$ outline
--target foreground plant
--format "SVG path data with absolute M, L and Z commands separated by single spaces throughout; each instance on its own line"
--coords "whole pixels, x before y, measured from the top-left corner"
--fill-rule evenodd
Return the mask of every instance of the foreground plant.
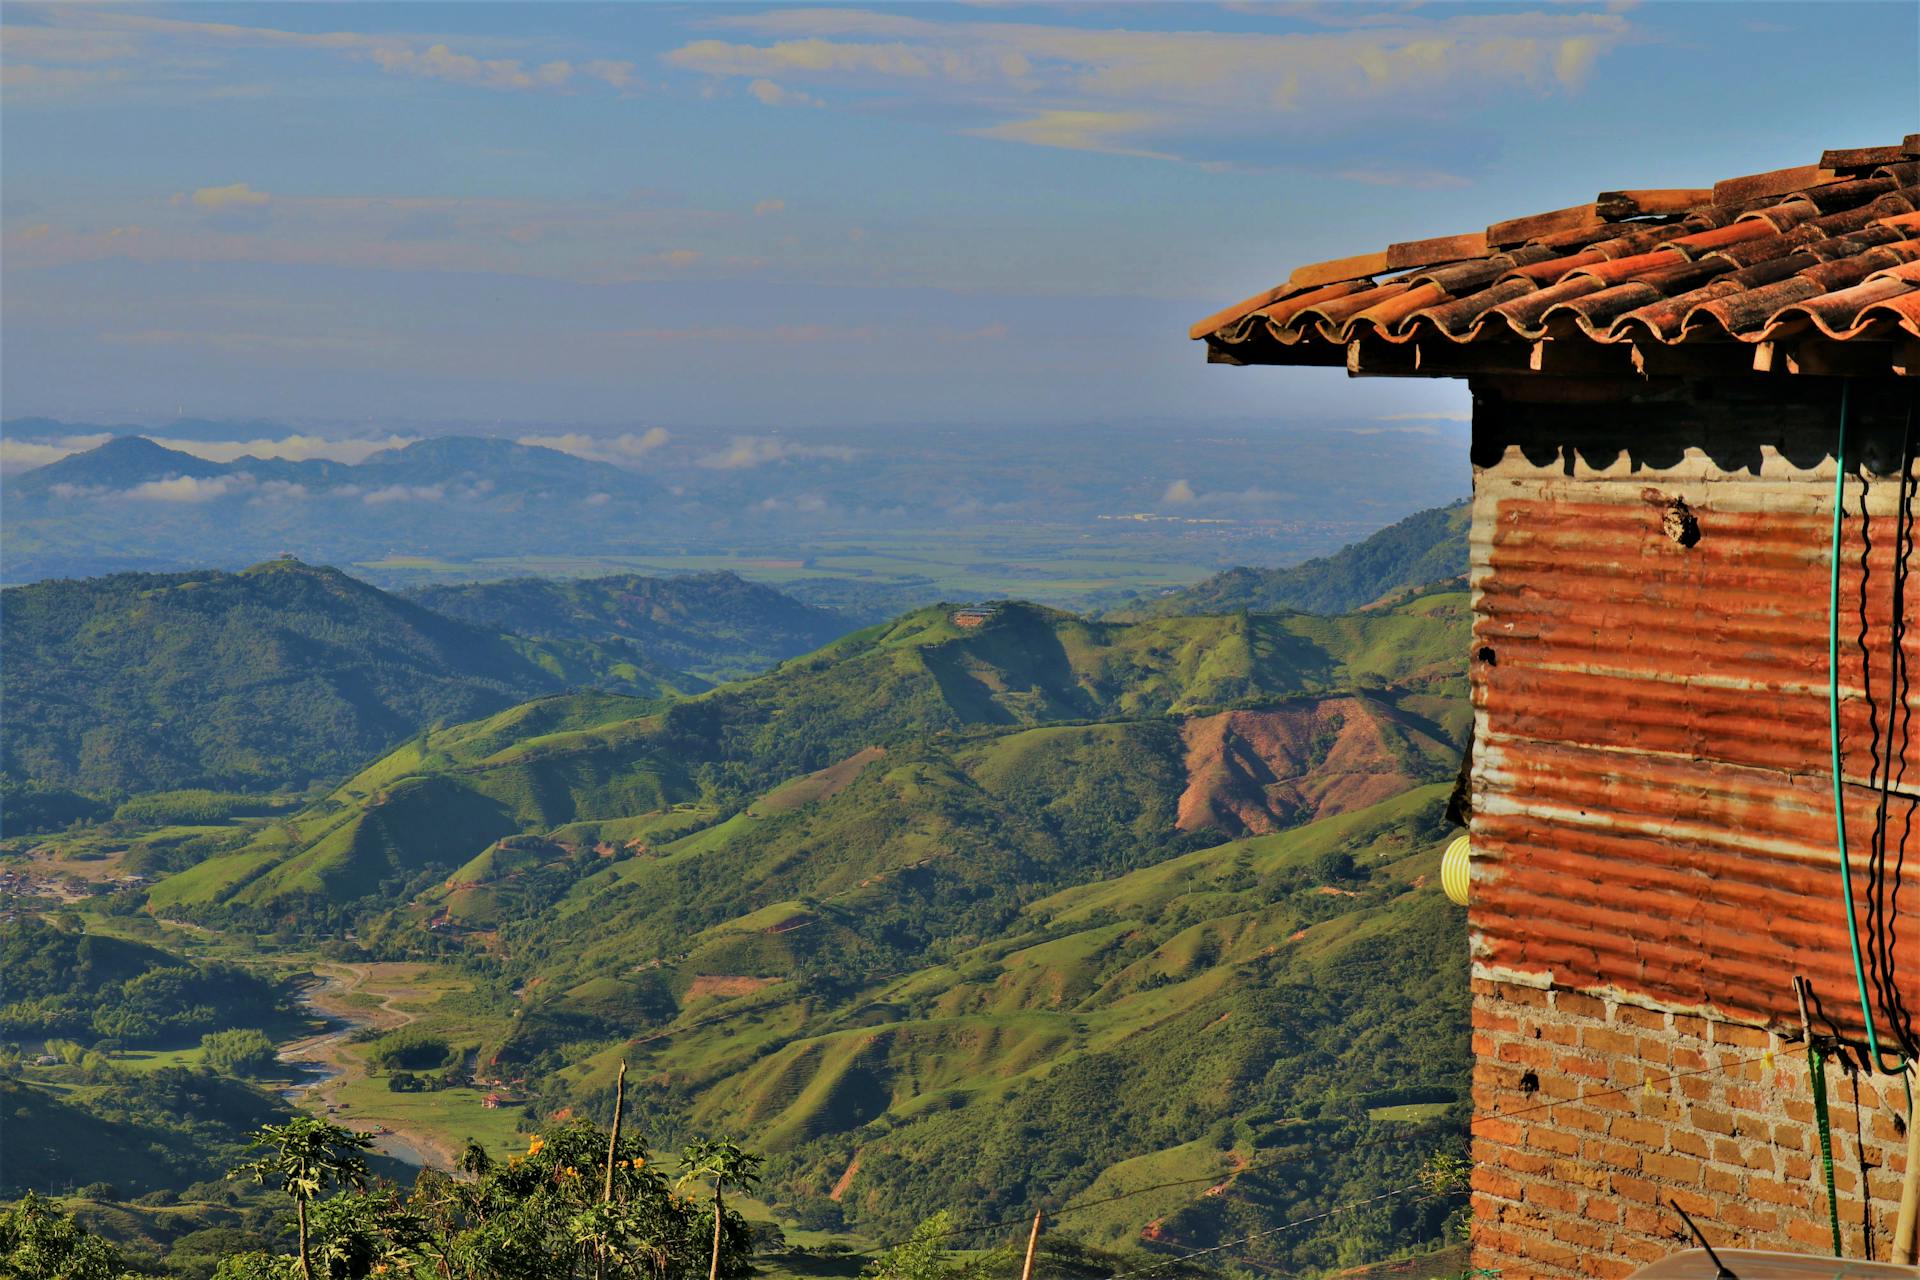
M 351 1178 L 352 1153 L 328 1176 L 312 1172 L 316 1147 L 342 1154 L 337 1134 L 348 1133 L 353 1151 L 363 1150 L 364 1137 L 305 1117 L 300 1135 L 286 1134 L 287 1125 L 263 1131 L 260 1140 L 277 1154 L 235 1172 L 252 1174 L 259 1166 L 274 1165 L 263 1180 L 278 1180 L 300 1212 L 302 1253 L 282 1258 L 256 1252 L 224 1262 L 216 1280 L 367 1280 L 700 1280 L 742 1280 L 749 1273 L 753 1234 L 744 1220 L 717 1201 L 720 1192 L 752 1185 L 759 1159 L 729 1142 L 702 1144 L 699 1180 L 717 1188 L 712 1223 L 695 1199 L 677 1194 L 654 1165 L 643 1141 L 576 1119 L 531 1136 L 525 1151 L 501 1160 L 470 1142 L 453 1174 L 424 1170 L 406 1198 L 389 1188 L 366 1189 L 366 1177 Z M 304 1158 L 302 1176 L 283 1175 L 273 1161 L 285 1151 Z M 313 1200 L 324 1177 L 348 1189 L 324 1200 Z

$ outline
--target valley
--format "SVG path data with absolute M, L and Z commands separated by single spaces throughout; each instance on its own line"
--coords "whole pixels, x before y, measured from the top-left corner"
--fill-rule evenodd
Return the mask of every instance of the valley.
M 756 660 L 767 669 L 702 688 L 556 691 L 465 721 L 429 723 L 332 784 L 271 792 L 267 808 L 182 790 L 120 800 L 107 819 L 4 840 L 0 860 L 36 870 L 14 907 L 61 912 L 82 934 L 155 940 L 196 964 L 234 963 L 276 982 L 281 1004 L 266 1100 L 371 1134 L 393 1177 L 460 1166 L 471 1148 L 504 1161 L 568 1116 L 607 1121 L 623 1062 L 626 1122 L 667 1150 L 695 1134 L 734 1134 L 765 1156 L 763 1183 L 743 1204 L 772 1274 L 843 1274 L 944 1211 L 964 1247 L 997 1247 L 1001 1222 L 1039 1206 L 1082 1249 L 1179 1253 L 1250 1235 L 1246 1263 L 1294 1272 L 1413 1250 L 1440 1267 L 1457 1199 L 1390 1198 L 1368 1213 L 1340 1208 L 1409 1184 L 1464 1140 L 1465 986 L 1460 913 L 1437 888 L 1445 804 L 1469 722 L 1462 665 L 1468 600 L 1452 582 L 1403 588 L 1378 556 L 1388 599 L 1351 613 L 1234 612 L 1095 618 L 1022 602 L 917 609 L 780 658 L 768 603 L 717 579 L 672 606 L 648 580 L 439 589 L 382 608 L 446 609 L 518 645 L 621 645 L 652 662 L 704 652 L 708 676 Z M 100 1055 L 91 1067 L 20 1067 L 24 1088 L 142 1072 L 216 1070 L 202 1046 L 167 1039 Z M 171 1236 L 97 1208 L 86 1212 L 130 1247 L 166 1251 Z M 330 571 L 272 567 L 323 585 Z M 72 886 L 36 901 L 34 884 Z

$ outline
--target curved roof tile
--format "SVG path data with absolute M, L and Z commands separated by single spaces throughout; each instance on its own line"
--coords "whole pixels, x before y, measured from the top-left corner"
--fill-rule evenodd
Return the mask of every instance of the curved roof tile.
M 1439 341 L 1464 347 L 1541 342 L 1605 345 L 1752 344 L 1814 339 L 1831 342 L 1900 342 L 1910 350 L 1898 367 L 1913 369 L 1912 344 L 1920 338 L 1920 134 L 1895 146 L 1828 151 L 1820 164 L 1721 181 L 1712 188 L 1604 192 L 1594 203 L 1503 221 L 1479 232 L 1404 242 L 1378 252 L 1302 267 L 1285 283 L 1207 318 L 1191 329 L 1219 358 L 1256 363 L 1344 363 L 1348 344 Z

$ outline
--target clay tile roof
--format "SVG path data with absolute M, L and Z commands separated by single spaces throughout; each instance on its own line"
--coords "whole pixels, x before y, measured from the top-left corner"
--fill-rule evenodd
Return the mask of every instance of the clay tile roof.
M 1444 376 L 1485 371 L 1588 374 L 1755 370 L 1863 374 L 1920 374 L 1920 133 L 1895 144 L 1828 150 L 1813 163 L 1720 180 L 1708 188 L 1606 190 L 1586 204 L 1504 220 L 1478 231 L 1408 240 L 1381 250 L 1296 268 L 1285 282 L 1207 318 L 1190 330 L 1217 362 L 1343 365 L 1355 373 Z

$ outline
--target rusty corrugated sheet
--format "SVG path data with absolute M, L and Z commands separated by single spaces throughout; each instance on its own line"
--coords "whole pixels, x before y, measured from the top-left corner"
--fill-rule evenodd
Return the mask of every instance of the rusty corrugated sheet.
M 1482 975 L 1617 992 L 1663 1007 L 1696 1007 L 1744 1021 L 1794 1023 L 1791 974 L 1809 976 L 1836 1026 L 1857 1035 L 1861 1021 L 1847 945 L 1832 813 L 1827 704 L 1827 607 L 1833 461 L 1794 463 L 1756 443 L 1757 473 L 1723 471 L 1695 452 L 1656 469 L 1623 457 L 1604 469 L 1512 445 L 1477 466 L 1472 559 L 1476 601 L 1475 964 Z M 1902 501 L 1896 475 L 1849 481 L 1842 578 L 1842 748 L 1859 921 L 1868 925 L 1873 835 L 1889 743 L 1902 746 L 1891 803 L 1892 859 L 1905 892 L 1878 894 L 1891 916 L 1897 982 L 1920 1007 L 1920 752 L 1895 723 L 1920 722 L 1920 679 L 1897 700 L 1891 687 L 1895 526 Z M 1679 497 L 1698 520 L 1699 541 L 1683 547 L 1664 532 L 1663 516 Z M 1920 578 L 1904 602 L 1906 663 L 1920 672 Z M 1724 440 L 1747 410 L 1727 405 L 1716 429 Z M 1619 431 L 1632 435 L 1634 408 L 1617 409 Z
M 1616 349 L 1619 355 L 1682 344 L 1886 343 L 1885 367 L 1912 370 L 1914 352 L 1890 348 L 1920 339 L 1920 153 L 1910 140 L 1888 146 L 1828 152 L 1821 163 L 1725 180 L 1708 189 L 1610 191 L 1591 204 L 1499 222 L 1481 232 L 1406 242 L 1375 253 L 1301 267 L 1283 284 L 1207 318 L 1190 330 L 1218 358 L 1244 363 L 1344 363 L 1358 372 L 1402 372 L 1380 354 L 1403 344 L 1450 346 L 1552 343 Z M 1749 351 L 1757 368 L 1798 367 Z

